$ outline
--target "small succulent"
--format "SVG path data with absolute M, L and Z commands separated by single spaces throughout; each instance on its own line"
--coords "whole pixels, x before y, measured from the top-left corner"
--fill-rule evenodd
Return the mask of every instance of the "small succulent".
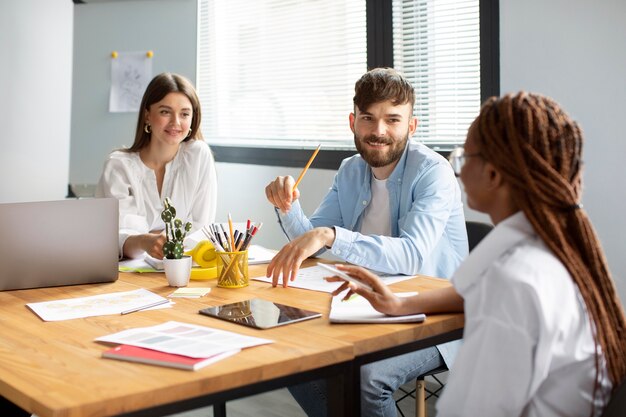
M 165 224 L 166 237 L 166 241 L 163 246 L 163 252 L 166 259 L 178 259 L 182 258 L 184 251 L 183 241 L 187 233 L 191 230 L 192 225 L 190 222 L 186 222 L 183 229 L 183 223 L 180 219 L 176 218 L 176 211 L 167 196 L 164 201 L 164 208 L 161 214 L 161 217 Z

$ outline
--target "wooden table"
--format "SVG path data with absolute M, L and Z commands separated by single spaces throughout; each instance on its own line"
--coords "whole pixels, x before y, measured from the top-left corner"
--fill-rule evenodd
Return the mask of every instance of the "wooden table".
M 120 273 L 120 279 L 114 283 L 0 292 L 0 394 L 21 407 L 42 417 L 112 416 L 164 415 L 211 404 L 221 404 L 216 410 L 216 416 L 223 413 L 226 401 L 314 379 L 327 378 L 333 389 L 333 415 L 358 415 L 359 405 L 359 380 L 358 367 L 364 363 L 461 337 L 464 316 L 458 314 L 429 316 L 424 324 L 346 325 L 329 324 L 328 317 L 330 294 L 291 288 L 273 288 L 265 283 L 252 281 L 249 287 L 238 289 L 216 288 L 216 281 L 191 281 L 190 286 L 213 287 L 210 294 L 200 299 L 175 299 L 174 308 L 45 323 L 26 307 L 26 303 L 87 296 L 144 288 L 163 296 L 173 292 L 162 274 L 136 274 Z M 159 324 L 170 320 L 174 320 L 272 339 L 275 343 L 247 349 L 233 356 L 195 372 L 103 359 L 101 353 L 111 346 L 94 342 L 94 338 L 126 329 Z M 198 309 L 256 297 L 322 312 L 324 317 L 267 330 L 256 330 L 198 314 Z M 450 285 L 444 280 L 421 277 L 393 285 L 396 290 L 424 290 Z M 251 276 L 264 275 L 265 265 L 250 267 Z

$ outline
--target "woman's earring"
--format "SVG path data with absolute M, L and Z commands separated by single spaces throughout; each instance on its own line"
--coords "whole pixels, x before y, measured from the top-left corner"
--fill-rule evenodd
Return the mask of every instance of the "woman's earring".
M 144 126 L 144 132 L 150 134 L 151 132 L 151 128 L 150 124 L 146 123 Z
M 190 137 L 192 133 L 192 129 L 190 129 L 188 133 L 187 137 Z

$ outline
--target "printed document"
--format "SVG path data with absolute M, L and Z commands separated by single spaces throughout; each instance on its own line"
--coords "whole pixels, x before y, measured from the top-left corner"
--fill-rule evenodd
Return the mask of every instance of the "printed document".
M 154 350 L 197 358 L 208 357 L 217 353 L 272 343 L 272 340 L 248 336 L 232 332 L 196 325 L 173 321 L 154 326 L 131 329 L 94 339 L 98 341 L 123 344 L 148 348 Z
M 324 278 L 333 275 L 327 270 L 317 265 L 310 267 L 299 269 L 298 273 L 295 280 L 289 282 L 289 287 L 299 288 L 323 292 L 331 293 L 341 286 L 342 282 L 327 282 Z M 384 276 L 379 276 L 385 284 L 390 285 L 394 283 L 399 282 L 413 278 L 413 276 L 398 275 L 392 276 Z M 272 283 L 272 278 L 262 277 L 251 278 L 255 280 Z M 282 286 L 282 277 L 278 284 Z
M 92 296 L 25 304 L 44 321 L 58 321 L 79 318 L 106 315 L 117 314 L 161 301 L 168 300 L 145 289 L 140 289 L 131 291 L 111 293 Z M 170 302 L 146 310 L 154 309 L 169 308 L 174 303 Z

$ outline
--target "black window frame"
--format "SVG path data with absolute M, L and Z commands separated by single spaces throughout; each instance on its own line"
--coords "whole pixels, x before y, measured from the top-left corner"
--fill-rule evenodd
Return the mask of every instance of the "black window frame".
M 499 0 L 479 0 L 480 39 L 481 93 L 481 102 L 492 96 L 498 96 L 500 92 L 499 39 Z M 392 15 L 392 0 L 366 0 L 367 63 L 368 69 L 379 67 L 393 67 L 393 38 Z M 217 162 L 248 164 L 268 166 L 301 167 L 307 163 L 313 149 L 298 149 L 210 145 Z M 357 151 L 345 150 L 327 150 L 321 149 L 313 164 L 313 168 L 337 170 L 343 159 L 353 155 Z M 444 151 L 438 151 L 446 156 L 450 152 Z

